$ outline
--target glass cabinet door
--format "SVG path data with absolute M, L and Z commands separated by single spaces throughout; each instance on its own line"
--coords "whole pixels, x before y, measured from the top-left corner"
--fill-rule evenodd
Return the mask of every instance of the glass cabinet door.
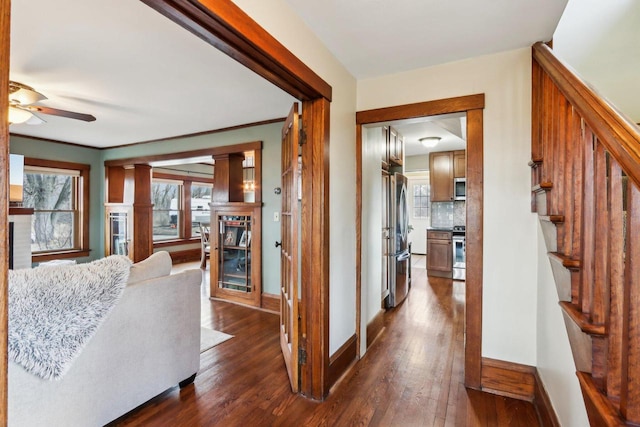
M 253 306 L 260 307 L 262 295 L 261 278 L 261 203 L 235 203 L 212 204 L 211 215 L 211 254 L 210 297 L 223 299 Z
M 251 235 L 252 231 L 251 222 L 251 215 L 220 215 L 218 218 L 219 241 L 218 248 L 218 287 L 241 292 L 252 292 L 253 289 L 251 277 Z

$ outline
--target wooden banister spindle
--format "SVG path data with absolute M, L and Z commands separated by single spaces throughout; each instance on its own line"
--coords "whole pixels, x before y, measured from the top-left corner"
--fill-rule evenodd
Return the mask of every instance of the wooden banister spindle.
M 568 104 L 565 97 L 558 91 L 556 101 L 557 101 L 556 140 L 557 153 L 556 158 L 556 173 L 554 174 L 553 191 L 556 195 L 556 202 L 554 214 L 559 215 L 565 215 L 567 208 L 566 201 L 564 195 L 566 191 L 566 170 L 569 169 L 567 159 L 567 148 L 569 145 L 566 138 L 566 126 L 567 128 L 566 117 L 568 108 Z M 562 253 L 566 255 L 565 248 L 563 246 L 566 229 L 565 222 L 556 225 L 557 235 L 557 242 L 558 252 Z
M 542 138 L 541 134 L 542 124 L 541 112 L 542 84 L 542 77 L 543 73 L 541 68 L 537 61 L 532 61 L 532 136 L 531 140 L 532 152 L 532 159 L 530 160 L 537 161 L 543 159 L 542 146 Z M 534 185 L 539 183 L 537 181 Z
M 626 193 L 626 204 L 627 212 L 626 225 L 625 272 L 624 276 L 625 296 L 623 303 L 623 356 L 621 397 L 620 406 L 621 412 L 628 422 L 640 423 L 640 262 L 640 233 L 640 190 L 629 180 Z
M 593 277 L 594 285 L 594 289 L 592 307 L 590 311 L 592 323 L 600 325 L 605 324 L 609 308 L 609 277 L 608 270 L 609 230 L 608 226 L 609 222 L 607 154 L 604 148 L 600 143 L 596 142 L 595 161 L 595 223 L 594 234 L 598 236 L 594 241 L 595 250 L 594 255 L 594 273 Z
M 623 343 L 622 334 L 623 321 L 624 275 L 623 198 L 622 172 L 618 163 L 610 156 L 609 201 L 610 220 L 609 225 L 609 262 L 610 268 L 609 272 L 610 290 L 610 311 L 608 319 L 608 354 L 606 387 L 607 395 L 615 400 L 619 400 L 620 394 Z
M 558 214 L 558 206 L 559 196 L 558 192 L 555 188 L 559 180 L 559 171 L 561 166 L 559 162 L 560 152 L 558 125 L 559 98 L 560 94 L 556 85 L 552 84 L 551 88 L 549 108 L 550 116 L 550 120 L 548 124 L 550 131 L 549 135 L 550 139 L 550 146 L 551 156 L 550 161 L 551 169 L 547 175 L 554 188 L 549 194 L 548 205 L 548 214 Z
M 609 311 L 609 302 L 608 245 L 609 236 L 608 185 L 607 154 L 603 146 L 596 141 L 595 149 L 594 194 L 595 209 L 594 214 L 594 242 L 593 263 L 594 267 L 592 287 L 593 296 L 590 311 L 590 322 L 595 325 L 604 325 Z M 606 388 L 605 382 L 607 377 L 607 341 L 605 337 L 593 337 L 592 348 L 592 376 L 602 387 L 603 393 Z
M 584 144 L 584 131 L 583 120 L 574 108 L 572 116 L 571 127 L 573 150 L 573 168 L 574 172 L 573 193 L 573 208 L 572 215 L 573 231 L 570 255 L 572 259 L 577 259 L 582 260 L 583 215 L 583 202 L 584 196 L 583 192 L 584 182 L 584 159 L 585 153 Z M 575 272 L 572 276 L 571 291 L 572 303 L 580 305 L 580 285 L 581 275 Z
M 574 259 L 573 249 L 574 219 L 575 200 L 574 195 L 576 192 L 576 188 L 581 188 L 581 180 L 578 179 L 578 169 L 576 159 L 577 144 L 575 140 L 573 123 L 575 112 L 573 108 L 569 105 L 565 112 L 564 138 L 566 142 L 566 160 L 564 170 L 564 179 L 565 183 L 564 188 L 564 228 L 563 241 L 558 243 L 564 254 Z
M 579 295 L 580 295 L 580 306 L 583 313 L 590 314 L 593 300 L 593 293 L 594 279 L 593 274 L 595 242 L 595 206 L 594 187 L 595 183 L 594 142 L 594 137 L 590 129 L 587 127 L 584 132 L 583 143 L 584 156 L 583 163 L 584 182 L 583 189 L 583 214 L 581 254 L 582 264 Z

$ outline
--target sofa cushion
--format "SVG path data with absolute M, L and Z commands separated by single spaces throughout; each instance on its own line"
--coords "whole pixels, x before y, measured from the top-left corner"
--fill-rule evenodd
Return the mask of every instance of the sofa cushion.
M 134 264 L 131 268 L 128 283 L 133 283 L 165 276 L 170 274 L 172 267 L 172 262 L 169 253 L 165 251 L 160 251 L 155 253 L 154 253 L 146 259 Z

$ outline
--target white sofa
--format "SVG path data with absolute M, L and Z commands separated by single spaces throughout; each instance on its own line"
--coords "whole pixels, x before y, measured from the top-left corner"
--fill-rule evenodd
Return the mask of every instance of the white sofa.
M 200 329 L 200 294 L 201 270 L 190 270 L 170 276 L 171 259 L 167 252 L 158 252 L 147 259 L 132 266 L 128 282 L 122 297 L 87 344 L 64 377 L 59 380 L 44 380 L 24 370 L 21 366 L 10 361 L 8 372 L 8 418 L 10 427 L 61 426 L 101 426 L 119 417 L 166 390 L 182 382 L 181 386 L 189 384 L 199 369 Z

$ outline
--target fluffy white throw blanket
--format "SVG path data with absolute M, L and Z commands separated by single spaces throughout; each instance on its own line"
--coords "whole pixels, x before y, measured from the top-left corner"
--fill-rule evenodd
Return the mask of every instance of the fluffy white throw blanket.
M 59 379 L 66 373 L 75 359 L 122 295 L 128 279 L 131 262 L 126 256 L 115 255 L 86 264 L 55 266 L 9 271 L 9 359 L 21 365 L 29 372 L 46 379 Z

